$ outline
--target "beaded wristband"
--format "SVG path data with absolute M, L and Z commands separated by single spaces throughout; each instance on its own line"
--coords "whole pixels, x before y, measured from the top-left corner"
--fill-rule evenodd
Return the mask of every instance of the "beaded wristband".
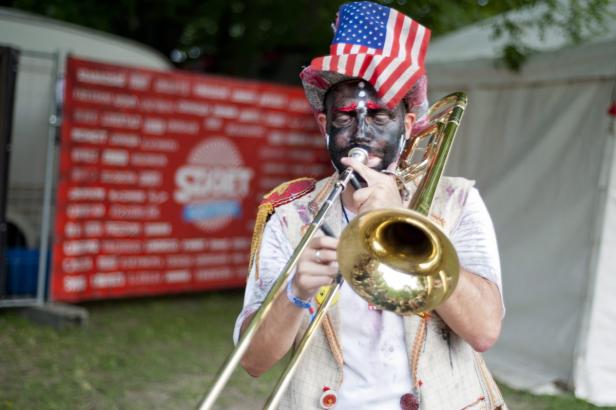
M 301 308 L 308 309 L 311 316 L 313 315 L 314 311 L 312 304 L 309 300 L 307 301 L 300 298 L 295 295 L 292 290 L 292 284 L 293 278 L 290 278 L 288 282 L 286 292 L 288 300 L 296 306 Z

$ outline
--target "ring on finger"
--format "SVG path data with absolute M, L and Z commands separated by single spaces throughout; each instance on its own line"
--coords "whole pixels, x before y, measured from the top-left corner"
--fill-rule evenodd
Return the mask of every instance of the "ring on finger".
M 316 250 L 314 257 L 315 257 L 315 261 L 318 263 L 321 263 L 320 250 Z

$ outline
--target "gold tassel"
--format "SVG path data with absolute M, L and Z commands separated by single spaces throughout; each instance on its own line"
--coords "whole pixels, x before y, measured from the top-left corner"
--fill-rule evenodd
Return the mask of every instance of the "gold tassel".
M 269 217 L 274 211 L 274 206 L 270 203 L 262 203 L 258 208 L 251 244 L 250 256 L 249 273 L 256 262 L 255 279 L 259 279 L 259 274 L 258 253 L 259 253 L 265 225 Z
M 276 207 L 289 203 L 298 198 L 310 192 L 314 189 L 316 181 L 311 178 L 300 178 L 280 184 L 264 196 L 264 198 L 258 208 L 251 245 L 249 268 L 249 273 L 255 263 L 255 279 L 259 279 L 259 265 L 258 263 L 260 247 L 265 226 L 270 215 L 274 213 Z

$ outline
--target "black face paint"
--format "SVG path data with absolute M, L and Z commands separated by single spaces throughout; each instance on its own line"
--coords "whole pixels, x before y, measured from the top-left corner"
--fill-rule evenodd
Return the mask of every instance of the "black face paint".
M 349 150 L 354 147 L 359 147 L 369 151 L 369 166 L 378 171 L 384 170 L 392 163 L 398 160 L 404 137 L 404 122 L 405 110 L 401 104 L 393 110 L 389 110 L 378 98 L 374 89 L 370 84 L 362 80 L 350 80 L 336 85 L 329 91 L 325 98 L 326 116 L 326 129 L 329 137 L 328 142 L 328 150 L 335 167 L 340 171 L 346 167 L 340 163 L 341 158 L 347 156 Z

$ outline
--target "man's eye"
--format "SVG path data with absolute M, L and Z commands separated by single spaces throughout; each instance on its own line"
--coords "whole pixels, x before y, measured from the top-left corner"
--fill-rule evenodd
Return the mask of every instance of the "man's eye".
M 384 125 L 388 123 L 391 119 L 389 115 L 385 112 L 380 112 L 382 113 L 378 113 L 374 116 L 374 120 L 375 124 L 380 125 Z
M 352 120 L 350 115 L 340 115 L 335 117 L 333 122 L 335 126 L 340 127 L 342 127 L 350 125 Z

